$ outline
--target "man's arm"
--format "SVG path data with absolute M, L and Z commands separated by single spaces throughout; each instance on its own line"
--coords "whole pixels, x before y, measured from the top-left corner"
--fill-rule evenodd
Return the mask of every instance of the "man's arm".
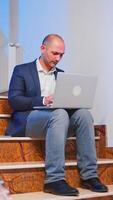
M 22 111 L 23 110 L 32 110 L 34 106 L 42 106 L 43 104 L 43 96 L 42 98 L 39 91 L 39 95 L 37 95 L 36 89 L 34 85 L 34 82 L 30 81 L 28 76 L 30 76 L 29 74 L 25 73 L 25 70 L 21 70 L 23 69 L 17 66 L 18 67 L 15 67 L 11 80 L 9 88 L 8 96 L 9 102 L 11 106 L 13 109 L 14 110 Z

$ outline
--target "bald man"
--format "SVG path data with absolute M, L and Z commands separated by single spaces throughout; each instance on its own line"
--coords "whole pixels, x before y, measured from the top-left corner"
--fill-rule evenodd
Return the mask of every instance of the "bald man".
M 40 57 L 33 62 L 17 66 L 14 69 L 10 84 L 8 96 L 9 102 L 14 112 L 13 112 L 9 126 L 6 133 L 7 135 L 18 136 L 41 137 L 45 137 L 45 149 L 46 153 L 45 160 L 45 168 L 46 174 L 45 178 L 44 191 L 50 193 L 58 195 L 75 196 L 79 195 L 79 191 L 75 188 L 71 187 L 65 180 L 65 146 L 66 140 L 68 133 L 68 129 L 73 129 L 73 136 L 76 136 L 77 156 L 78 168 L 79 168 L 82 186 L 93 191 L 100 192 L 107 192 L 108 188 L 99 180 L 97 173 L 97 169 L 95 145 L 94 132 L 93 120 L 91 115 L 88 110 L 80 109 L 72 110 L 71 113 L 66 109 L 57 109 L 33 110 L 33 107 L 38 106 L 48 106 L 52 104 L 54 100 L 53 97 L 58 72 L 62 72 L 64 71 L 56 67 L 57 63 L 61 60 L 65 51 L 65 46 L 64 41 L 62 37 L 56 34 L 50 34 L 45 37 L 40 48 L 41 52 Z

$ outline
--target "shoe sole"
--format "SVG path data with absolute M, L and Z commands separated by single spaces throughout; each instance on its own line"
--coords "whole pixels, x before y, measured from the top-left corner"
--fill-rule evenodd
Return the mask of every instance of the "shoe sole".
M 54 195 L 65 196 L 79 196 L 79 192 L 78 194 L 76 193 L 63 194 L 59 194 L 52 191 L 46 190 L 44 190 L 45 193 L 49 193 Z
M 107 189 L 102 191 L 98 190 L 94 189 L 96 190 L 92 189 L 89 185 L 82 185 L 83 190 L 84 189 L 87 189 L 92 191 L 95 192 L 100 192 L 101 193 L 108 192 L 108 190 Z

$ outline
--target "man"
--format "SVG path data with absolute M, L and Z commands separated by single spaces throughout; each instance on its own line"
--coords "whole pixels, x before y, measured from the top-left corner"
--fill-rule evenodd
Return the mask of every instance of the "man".
M 101 192 L 107 192 L 107 187 L 101 183 L 97 175 L 97 168 L 95 147 L 94 132 L 93 122 L 92 117 L 88 110 L 82 109 L 75 110 L 71 113 L 64 109 L 58 109 L 33 110 L 33 106 L 48 106 L 54 102 L 53 96 L 57 75 L 59 72 L 63 72 L 62 70 L 56 67 L 57 64 L 60 60 L 65 52 L 65 46 L 64 41 L 59 35 L 55 34 L 50 34 L 44 38 L 41 47 L 41 56 L 36 61 L 29 63 L 21 65 L 15 67 L 12 77 L 9 89 L 9 93 L 8 95 L 10 104 L 14 111 L 12 115 L 11 121 L 7 130 L 7 135 L 14 134 L 11 136 L 23 136 L 36 137 L 45 136 L 46 144 L 46 151 L 45 166 L 46 174 L 44 187 L 44 191 L 55 194 L 60 195 L 74 196 L 79 194 L 78 190 L 69 186 L 65 180 L 65 174 L 64 170 L 65 162 L 65 144 L 68 132 L 68 129 L 73 129 L 74 133 L 76 132 L 77 157 L 78 165 L 83 186 L 94 191 Z

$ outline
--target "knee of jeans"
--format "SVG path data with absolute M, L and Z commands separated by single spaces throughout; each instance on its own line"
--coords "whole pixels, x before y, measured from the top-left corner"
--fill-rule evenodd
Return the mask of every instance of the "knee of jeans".
M 56 118 L 62 121 L 67 121 L 65 122 L 69 123 L 69 117 L 67 111 L 64 109 L 58 109 L 54 111 L 55 118 Z
M 77 114 L 78 117 L 83 120 L 89 123 L 90 122 L 94 123 L 92 122 L 94 121 L 92 116 L 90 112 L 88 111 L 90 110 L 84 109 L 79 109 L 76 114 Z

